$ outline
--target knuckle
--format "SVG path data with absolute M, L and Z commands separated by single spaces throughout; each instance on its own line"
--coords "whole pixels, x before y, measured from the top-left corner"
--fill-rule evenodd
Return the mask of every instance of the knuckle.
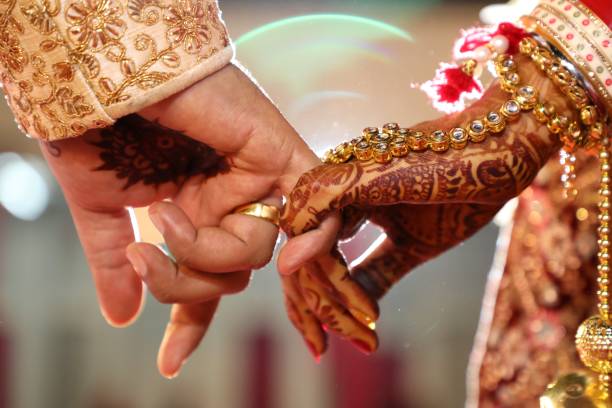
M 240 272 L 240 276 L 232 281 L 231 285 L 229 285 L 227 293 L 232 294 L 240 293 L 246 289 L 250 282 L 251 271 L 247 271 L 245 272 Z
M 156 288 L 158 289 L 153 289 L 149 288 L 149 289 L 156 300 L 163 304 L 170 304 L 175 303 L 176 299 L 173 293 L 166 289 Z

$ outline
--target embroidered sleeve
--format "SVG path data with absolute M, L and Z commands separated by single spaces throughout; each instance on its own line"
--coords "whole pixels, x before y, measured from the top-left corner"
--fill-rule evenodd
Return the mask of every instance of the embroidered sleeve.
M 80 135 L 88 129 L 108 126 L 121 117 L 139 110 L 182 90 L 226 65 L 234 55 L 227 32 L 215 0 L 0 0 L 0 76 L 7 100 L 21 129 L 29 136 L 45 140 L 56 140 Z

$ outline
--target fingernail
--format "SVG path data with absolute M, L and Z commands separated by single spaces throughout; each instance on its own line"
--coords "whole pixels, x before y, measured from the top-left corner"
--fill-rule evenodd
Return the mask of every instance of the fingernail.
M 141 279 L 145 277 L 147 270 L 147 266 L 139 251 L 136 246 L 132 245 L 127 248 L 126 252 L 126 256 L 135 271 Z
M 367 327 L 372 331 L 376 329 L 376 324 L 374 319 L 364 312 L 361 311 L 357 309 L 351 308 L 349 306 L 349 310 L 352 316 L 354 317 L 360 322 Z
M 353 345 L 366 355 L 370 355 L 373 351 L 370 346 L 365 342 L 359 339 L 352 339 L 351 341 Z
M 162 341 L 160 345 L 160 349 L 158 357 L 158 366 L 160 367 L 159 373 L 165 378 L 169 380 L 174 379 L 178 377 L 187 359 L 184 359 L 180 362 L 175 370 L 171 372 L 164 372 L 160 369 L 166 364 L 162 364 L 167 356 L 166 355 L 166 349 L 171 338 L 173 334 L 176 330 L 176 325 L 169 323 L 166 328 Z
M 165 234 L 165 224 L 163 218 L 155 208 L 156 207 L 152 207 L 149 211 L 149 216 L 153 224 L 162 236 L 163 235 Z
M 321 359 L 321 355 L 318 351 L 315 345 L 311 341 L 307 340 L 305 340 L 308 347 L 315 360 L 316 363 L 319 363 Z

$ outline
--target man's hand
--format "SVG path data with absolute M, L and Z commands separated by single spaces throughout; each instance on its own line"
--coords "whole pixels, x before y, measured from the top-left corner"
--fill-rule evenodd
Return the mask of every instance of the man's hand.
M 165 376 L 173 376 L 204 335 L 221 295 L 242 290 L 248 283 L 251 269 L 263 266 L 272 256 L 278 229 L 266 221 L 249 216 L 232 214 L 235 207 L 257 201 L 280 206 L 280 193 L 289 191 L 301 173 L 320 163 L 275 107 L 240 69 L 230 65 L 180 93 L 141 112 L 142 117 L 159 124 L 154 126 L 136 116 L 124 117 L 114 127 L 91 132 L 80 138 L 42 145 L 44 154 L 63 190 L 72 214 L 94 278 L 103 315 L 114 326 L 125 326 L 136 318 L 142 302 L 142 286 L 139 275 L 159 300 L 175 304 L 159 355 L 159 369 Z M 134 236 L 127 207 L 150 206 L 152 218 L 178 262 L 178 267 L 156 247 L 146 244 L 133 244 Z M 152 205 L 162 200 L 172 201 Z

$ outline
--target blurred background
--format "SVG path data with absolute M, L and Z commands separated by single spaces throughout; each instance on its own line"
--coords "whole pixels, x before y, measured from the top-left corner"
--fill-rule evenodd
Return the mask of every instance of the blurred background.
M 63 197 L 37 151 L 37 144 L 18 133 L 6 104 L 0 105 L 0 362 L 0 408 L 76 407 L 97 408 L 210 408 L 372 408 L 459 407 L 463 405 L 467 364 L 477 325 L 486 278 L 492 262 L 498 230 L 493 224 L 458 248 L 414 271 L 382 301 L 379 327 L 381 350 L 366 358 L 341 341 L 333 341 L 327 355 L 317 364 L 286 319 L 279 282 L 273 265 L 256 272 L 247 292 L 224 300 L 204 342 L 176 380 L 165 380 L 156 372 L 156 353 L 170 310 L 149 297 L 144 312 L 133 326 L 120 330 L 109 327 L 99 314 L 92 282 Z M 488 2 L 425 0 L 295 0 L 273 1 L 221 0 L 224 16 L 236 45 L 238 57 L 317 152 L 358 134 L 362 128 L 395 120 L 406 125 L 436 116 L 423 94 L 410 86 L 430 78 L 439 61 L 449 60 L 452 42 L 462 28 L 478 23 L 479 13 Z M 511 10 L 503 9 L 501 18 L 512 19 Z M 485 11 L 487 19 L 501 16 Z M 532 2 L 519 1 L 523 9 Z

